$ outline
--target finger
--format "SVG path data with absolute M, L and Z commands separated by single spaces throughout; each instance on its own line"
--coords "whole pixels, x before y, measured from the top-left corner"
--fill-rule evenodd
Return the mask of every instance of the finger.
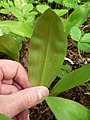
M 15 81 L 14 80 L 13 85 L 19 89 L 17 90 L 22 90 L 23 89 L 22 86 Z
M 20 63 L 17 70 L 17 73 L 14 79 L 16 82 L 20 84 L 23 88 L 27 88 L 30 87 L 30 83 L 28 79 L 28 76 L 26 71 L 21 65 Z
M 2 82 L 1 82 L 3 78 L 3 74 L 1 68 L 0 71 L 0 94 L 1 92 L 1 88 Z
M 6 79 L 2 80 L 2 83 L 10 85 L 14 84 L 13 83 L 13 79 L 9 80 L 4 80 Z
M 4 104 L 5 108 L 1 107 L 3 109 L 0 109 L 2 113 L 3 110 L 4 112 L 4 114 L 12 118 L 16 115 L 23 111 L 24 111 L 24 110 L 36 105 L 37 104 L 43 101 L 44 99 L 43 95 L 44 96 L 47 96 L 49 93 L 48 89 L 46 87 L 40 86 L 38 87 L 36 87 L 28 88 L 24 90 L 22 90 L 16 93 L 12 94 L 11 94 L 7 96 L 4 95 L 4 97 L 7 97 L 7 99 L 4 98 L 4 101 L 2 101 Z
M 18 120 L 16 116 L 12 119 L 14 120 Z
M 29 114 L 28 110 L 29 109 L 25 110 L 17 115 L 17 120 L 31 120 L 29 118 Z
M 20 63 L 14 61 L 8 60 L 0 60 L 0 73 L 1 77 L 0 75 L 1 79 L 3 76 L 3 79 L 8 79 L 6 80 L 13 79 L 18 83 L 24 88 L 26 88 L 30 87 L 30 82 L 29 84 L 28 76 L 26 71 Z
M 1 86 L 1 93 L 0 94 L 3 95 L 8 95 L 19 91 L 18 90 L 15 86 L 11 85 L 3 84 Z

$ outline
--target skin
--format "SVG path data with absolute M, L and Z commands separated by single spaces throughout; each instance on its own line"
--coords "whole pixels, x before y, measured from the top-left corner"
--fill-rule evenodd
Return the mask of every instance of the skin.
M 28 79 L 28 76 L 26 71 L 22 66 L 20 63 L 14 61 L 8 60 L 0 60 L 0 113 L 4 114 L 15 120 L 29 120 L 28 109 L 28 108 L 32 107 L 41 102 L 44 100 L 44 96 L 48 96 L 49 92 L 47 88 L 43 86 L 31 87 L 30 88 L 30 83 Z

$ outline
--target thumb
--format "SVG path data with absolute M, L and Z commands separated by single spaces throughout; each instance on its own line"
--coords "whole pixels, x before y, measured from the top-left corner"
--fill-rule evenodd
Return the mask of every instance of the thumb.
M 3 99 L 3 101 L 2 99 L 3 103 L 2 105 L 4 107 L 1 107 L 1 105 L 0 106 L 0 108 L 2 108 L 1 111 L 0 112 L 3 113 L 8 116 L 12 118 L 19 113 L 28 108 L 32 107 L 41 102 L 44 100 L 44 96 L 48 96 L 49 92 L 49 91 L 46 87 L 40 86 L 36 87 L 34 87 L 25 89 L 20 91 L 16 93 L 14 93 L 10 95 L 2 95 Z

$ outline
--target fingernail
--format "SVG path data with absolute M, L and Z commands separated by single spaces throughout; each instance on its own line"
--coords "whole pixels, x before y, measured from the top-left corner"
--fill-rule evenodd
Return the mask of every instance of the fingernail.
M 49 91 L 48 88 L 44 87 L 41 87 L 38 91 L 38 93 L 39 101 L 43 101 L 45 96 L 48 96 L 49 95 Z

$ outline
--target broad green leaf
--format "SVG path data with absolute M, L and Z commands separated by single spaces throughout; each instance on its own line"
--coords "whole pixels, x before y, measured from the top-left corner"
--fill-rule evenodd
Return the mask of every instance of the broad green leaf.
M 51 92 L 51 95 L 56 95 L 70 89 L 83 83 L 84 82 L 86 82 L 90 80 L 90 64 L 87 65 L 76 70 L 70 73 L 60 80 L 54 87 Z
M 0 36 L 0 52 L 2 52 L 6 54 L 11 58 L 17 61 L 19 61 L 19 47 L 16 41 L 9 35 L 2 35 L 4 36 Z
M 62 64 L 66 53 L 67 45 L 67 40 L 65 32 L 64 34 L 64 29 L 62 23 L 60 19 L 54 12 L 49 9 L 47 10 L 46 10 L 40 18 L 39 18 L 35 28 L 34 32 L 32 36 L 31 41 L 29 52 L 29 63 L 28 67 L 30 79 L 32 86 L 43 85 L 49 87 L 52 82 L 57 75 L 60 70 Z
M 53 10 L 58 16 L 62 16 L 68 12 L 68 10 L 67 9 L 63 9 L 59 10 L 60 9 L 55 9 Z
M 2 114 L 0 114 L 0 120 L 12 120 L 10 118 Z
M 78 47 L 81 51 L 88 52 L 90 53 L 90 33 L 86 33 L 82 38 L 78 44 Z
M 81 37 L 81 32 L 79 28 L 77 27 L 72 27 L 70 31 L 71 38 L 76 41 L 79 42 L 79 41 Z
M 78 103 L 71 100 L 65 99 L 66 98 L 56 97 L 46 97 L 46 101 L 48 104 L 50 108 L 54 114 L 57 119 L 58 120 L 90 120 L 90 110 Z
M 42 5 L 37 5 L 36 8 L 40 13 L 46 12 L 44 11 L 46 10 L 50 7 L 47 5 L 40 4 Z
M 85 21 L 90 13 L 90 6 L 88 5 L 81 5 L 77 7 L 70 15 L 67 19 L 64 25 L 65 25 L 65 29 L 68 36 L 69 35 L 71 28 L 74 26 L 80 27 Z
M 7 20 L 9 21 L 0 21 L 0 27 L 4 27 L 8 28 L 9 31 L 19 35 L 22 36 L 31 38 L 31 37 L 33 30 L 33 29 L 30 24 L 22 23 L 24 22 L 13 21 Z

